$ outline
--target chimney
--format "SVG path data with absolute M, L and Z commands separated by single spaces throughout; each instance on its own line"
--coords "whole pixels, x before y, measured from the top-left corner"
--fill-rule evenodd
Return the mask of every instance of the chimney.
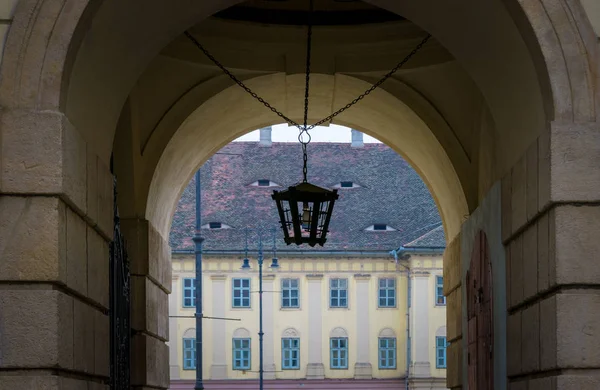
M 272 139 L 271 135 L 272 131 L 272 127 L 268 126 L 260 129 L 260 137 L 259 144 L 260 146 L 269 147 L 272 145 Z
M 360 131 L 353 129 L 351 131 L 351 146 L 359 148 L 364 147 L 363 135 Z

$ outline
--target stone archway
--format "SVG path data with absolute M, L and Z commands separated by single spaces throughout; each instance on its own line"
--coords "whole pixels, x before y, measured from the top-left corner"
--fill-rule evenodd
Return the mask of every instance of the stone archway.
M 132 377 L 135 386 L 167 387 L 166 316 L 169 285 L 168 246 L 159 228 L 146 218 L 149 182 L 139 184 L 140 177 L 153 178 L 155 165 L 140 164 L 139 139 L 127 129 L 137 114 L 134 102 L 138 80 L 157 53 L 189 27 L 239 0 L 175 3 L 107 0 L 103 2 L 35 0 L 20 0 L 6 42 L 0 75 L 1 132 L 0 227 L 2 258 L 0 273 L 5 288 L 0 294 L 1 368 L 16 370 L 20 375 L 0 376 L 1 385 L 23 388 L 85 386 L 99 387 L 108 374 L 106 348 L 108 312 L 106 252 L 112 229 L 112 180 L 108 167 L 111 154 L 115 152 L 124 182 L 132 184 L 123 190 L 122 207 L 128 219 L 124 225 L 133 259 L 134 347 L 138 356 Z M 596 325 L 594 290 L 574 291 L 565 286 L 594 286 L 598 283 L 591 255 L 599 249 L 592 232 L 597 230 L 600 175 L 598 168 L 598 45 L 585 12 L 577 0 L 495 1 L 485 5 L 473 0 L 451 3 L 372 0 L 367 1 L 403 15 L 431 33 L 472 79 L 485 102 L 477 128 L 481 134 L 468 153 L 473 164 L 461 167 L 448 140 L 436 133 L 462 184 L 470 214 L 491 202 L 501 211 L 502 222 L 481 211 L 478 218 L 462 216 L 472 224 L 502 225 L 500 240 L 508 247 L 508 284 L 503 290 L 506 301 L 509 382 L 531 382 L 543 387 L 578 388 L 595 380 L 583 370 L 576 378 L 560 372 L 565 366 L 584 369 L 597 366 L 594 353 L 584 347 L 594 344 L 595 336 L 581 331 Z M 449 386 L 460 387 L 463 344 L 459 312 L 461 297 L 461 247 L 470 244 L 460 233 L 450 240 L 446 256 L 445 288 L 448 295 L 449 329 Z M 170 137 L 159 142 L 154 163 L 169 143 Z M 536 269 L 536 283 L 524 283 L 524 278 Z M 421 84 L 413 86 L 422 98 L 429 99 Z M 354 69 L 355 77 L 370 80 L 372 76 Z M 223 88 L 206 89 L 209 98 Z M 393 84 L 386 91 L 395 95 Z M 448 111 L 441 117 L 451 120 Z M 542 330 L 538 323 L 550 324 Z

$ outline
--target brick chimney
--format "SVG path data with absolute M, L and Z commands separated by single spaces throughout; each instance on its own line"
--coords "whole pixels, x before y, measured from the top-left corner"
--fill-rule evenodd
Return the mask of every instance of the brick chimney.
M 272 145 L 272 128 L 273 127 L 269 126 L 260 129 L 260 135 L 259 144 L 260 146 L 269 147 Z
M 359 148 L 364 147 L 363 134 L 363 133 L 357 130 L 353 129 L 351 131 L 351 146 Z

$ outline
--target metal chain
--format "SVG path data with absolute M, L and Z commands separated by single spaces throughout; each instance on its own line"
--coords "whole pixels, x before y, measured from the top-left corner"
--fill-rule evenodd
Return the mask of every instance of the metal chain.
M 305 80 L 305 92 L 304 111 L 303 126 L 301 129 L 299 136 L 299 140 L 302 145 L 303 157 L 303 181 L 307 183 L 307 164 L 308 160 L 307 151 L 307 144 L 310 143 L 311 137 L 307 130 L 308 130 L 308 121 L 309 99 L 310 74 L 311 72 L 311 59 L 312 37 L 312 14 L 314 5 L 312 0 L 310 0 L 309 3 L 307 41 L 306 63 Z M 303 133 L 307 134 L 308 138 L 305 142 L 303 138 Z
M 307 126 L 306 130 L 310 130 L 322 124 L 331 120 L 357 103 L 376 89 L 395 73 L 418 52 L 427 42 L 432 37 L 429 33 L 410 53 L 391 70 L 362 94 L 346 105 L 328 116 L 312 125 Z M 184 34 L 219 68 L 228 76 L 254 98 L 264 105 L 273 112 L 289 124 L 302 130 L 302 126 L 282 113 L 254 92 L 228 70 L 197 41 L 187 30 Z

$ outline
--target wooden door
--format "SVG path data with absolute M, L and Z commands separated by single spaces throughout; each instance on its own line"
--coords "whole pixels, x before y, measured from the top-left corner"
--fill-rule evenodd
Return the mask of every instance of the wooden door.
M 489 254 L 489 249 L 485 233 L 481 230 L 476 236 L 466 280 L 467 291 L 468 347 L 468 376 L 469 390 L 493 390 L 493 294 L 492 269 Z

